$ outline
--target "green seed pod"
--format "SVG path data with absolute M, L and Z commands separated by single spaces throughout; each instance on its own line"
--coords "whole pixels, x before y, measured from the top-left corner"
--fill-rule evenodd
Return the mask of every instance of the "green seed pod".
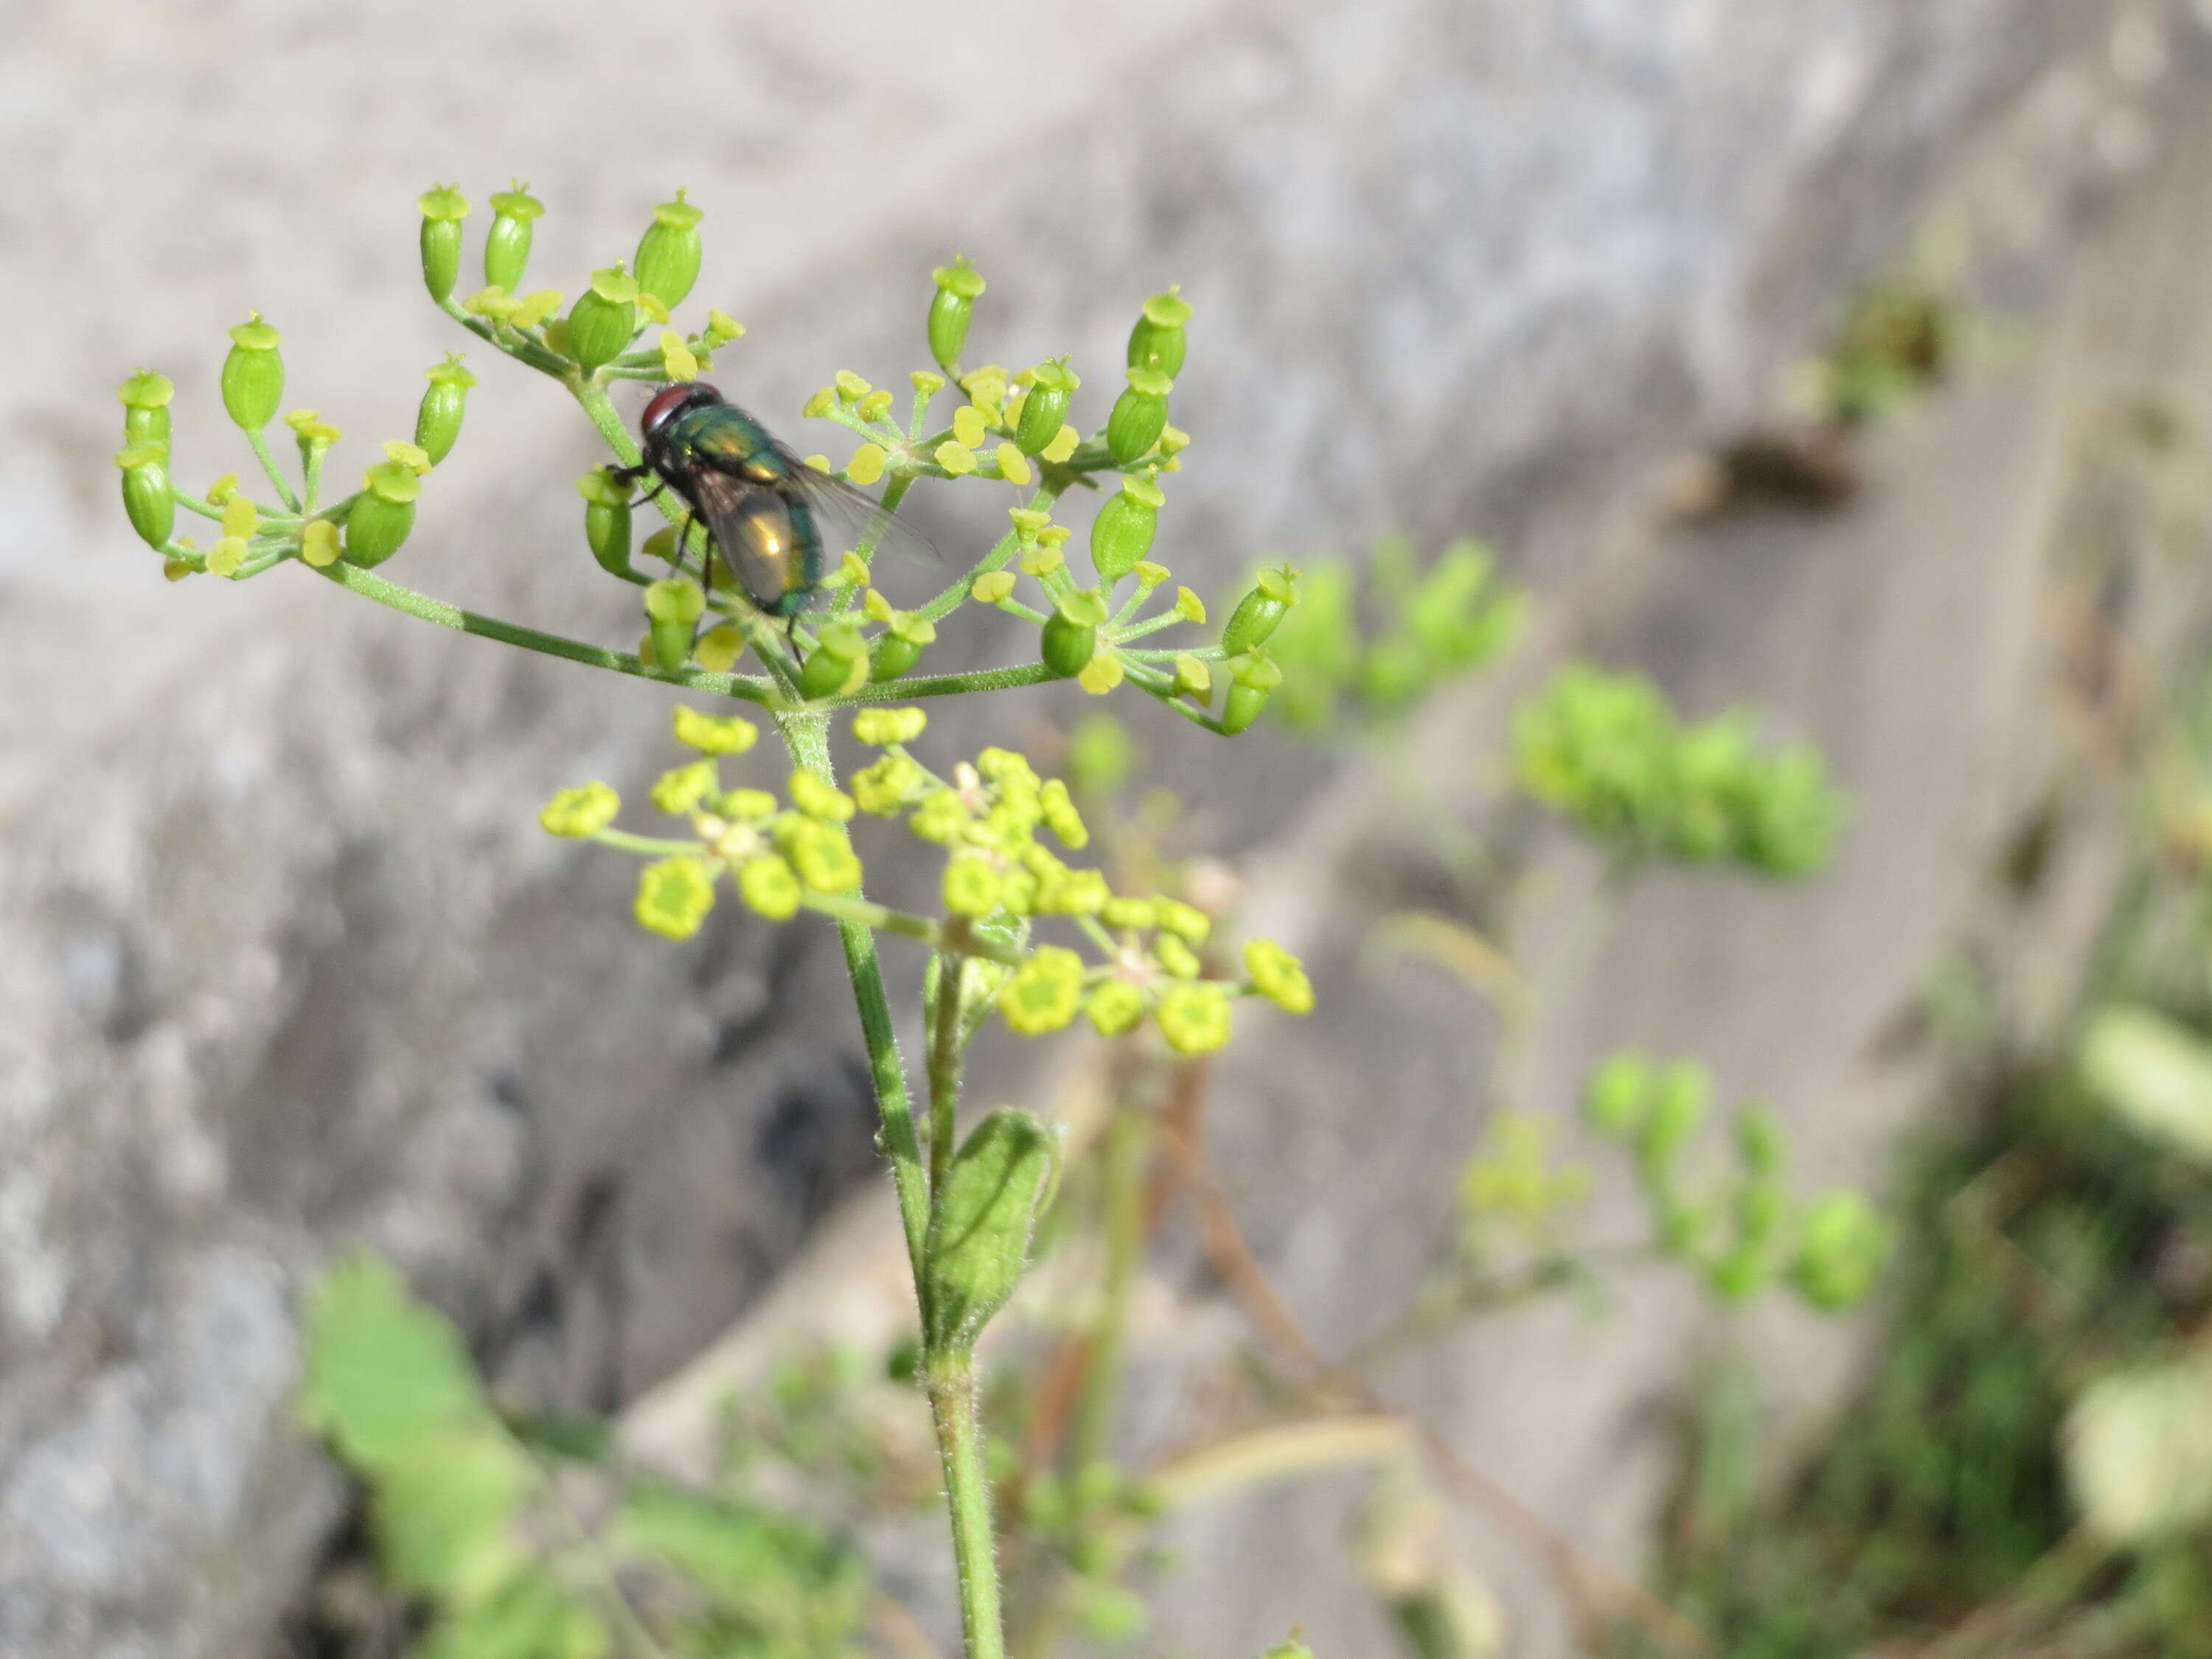
M 367 470 L 365 490 L 354 501 L 345 520 L 345 561 L 362 568 L 373 568 L 396 552 L 411 531 L 420 486 L 419 477 L 410 467 L 389 460 Z
M 1060 434 L 1071 394 L 1080 385 L 1079 378 L 1066 368 L 1065 358 L 1039 363 L 1032 372 L 1033 380 L 1024 400 L 1015 434 L 1016 446 L 1026 455 L 1036 455 L 1047 448 Z
M 442 306 L 449 300 L 458 280 L 462 237 L 460 222 L 470 211 L 470 204 L 455 185 L 440 185 L 424 193 L 417 202 L 422 216 L 420 236 L 421 264 L 426 286 L 433 299 Z
M 1586 1088 L 1583 1106 L 1586 1119 L 1597 1132 L 1617 1140 L 1629 1139 L 1639 1134 L 1647 1109 L 1653 1080 L 1650 1063 L 1639 1054 L 1623 1051 L 1608 1057 L 1592 1075 Z
M 118 453 L 115 459 L 121 473 L 122 495 L 127 515 L 134 530 L 150 545 L 157 549 L 165 547 L 173 532 L 175 508 L 173 488 L 167 471 L 166 446 L 150 441 L 135 444 Z
M 887 629 L 871 643 L 869 678 L 873 684 L 898 679 L 913 668 L 926 646 L 935 639 L 935 627 L 930 620 L 905 612 L 895 613 Z
M 830 624 L 822 629 L 817 649 L 803 666 L 799 681 L 799 696 L 809 700 L 847 694 L 866 684 L 871 671 L 867 644 L 856 629 L 843 624 Z
M 704 211 L 685 201 L 685 191 L 678 188 L 673 199 L 657 205 L 653 222 L 643 232 L 633 265 L 638 287 L 670 308 L 680 304 L 696 283 L 702 260 L 701 240 L 697 229 Z
M 938 268 L 933 272 L 935 287 L 927 316 L 927 336 L 934 359 L 948 375 L 958 379 L 958 362 L 967 338 L 974 301 L 985 291 L 986 282 L 963 256 L 958 256 L 951 265 Z
M 1117 464 L 1127 465 L 1148 453 L 1158 441 L 1167 423 L 1171 379 L 1157 370 L 1138 368 L 1128 370 L 1128 386 L 1119 397 L 1109 416 L 1107 430 L 1107 447 Z
M 221 392 L 225 409 L 235 423 L 247 431 L 260 431 L 275 417 L 283 398 L 284 371 L 278 347 L 280 337 L 277 329 L 262 321 L 258 312 L 251 313 L 247 322 L 229 331 L 234 344 L 224 362 L 221 375 Z
M 1282 681 L 1282 670 L 1261 650 L 1231 659 L 1226 665 L 1231 675 L 1231 685 L 1224 702 L 1223 729 L 1232 736 L 1249 729 L 1262 712 L 1272 692 Z
M 1075 590 L 1061 596 L 1042 629 L 1042 657 L 1045 665 L 1059 676 L 1072 677 L 1080 672 L 1091 661 L 1097 649 L 1097 630 L 1109 618 L 1109 608 L 1103 597 L 1096 590 Z
M 1651 1167 L 1662 1169 L 1668 1166 L 1701 1125 L 1709 1106 L 1711 1087 L 1710 1076 L 1703 1066 L 1692 1061 L 1677 1061 L 1662 1069 L 1656 1077 L 1651 1109 L 1642 1127 L 1639 1149 Z
M 585 525 L 587 542 L 596 561 L 611 574 L 627 580 L 635 574 L 631 562 L 632 514 L 629 488 L 601 466 L 580 477 L 576 488 L 586 503 Z
M 1158 512 L 1164 501 L 1164 493 L 1150 480 L 1131 477 L 1124 478 L 1121 491 L 1101 506 L 1092 522 L 1090 544 L 1092 563 L 1102 581 L 1109 586 L 1127 574 L 1149 552 L 1156 533 Z
M 532 244 L 534 220 L 544 213 L 544 204 L 528 193 L 527 186 L 516 183 L 508 191 L 495 193 L 489 199 L 495 214 L 484 247 L 483 267 L 486 283 L 501 288 L 510 293 L 519 293 Z
M 174 386 L 165 375 L 142 368 L 124 382 L 117 393 L 125 410 L 125 432 L 127 443 L 134 445 L 149 441 L 167 445 L 171 435 L 171 419 L 168 405 L 174 395 Z
M 637 329 L 638 284 L 620 263 L 594 272 L 589 287 L 577 298 L 567 319 L 567 352 L 586 372 L 594 371 L 627 349 Z
M 1222 632 L 1221 645 L 1225 655 L 1240 655 L 1265 642 L 1273 635 L 1288 609 L 1297 602 L 1296 572 L 1287 566 L 1263 569 L 1254 588 L 1242 599 Z
M 1146 303 L 1128 341 L 1127 362 L 1130 368 L 1154 369 L 1172 380 L 1179 374 L 1185 361 L 1186 345 L 1183 326 L 1192 313 L 1189 305 L 1180 299 L 1177 287 L 1152 296 Z
M 699 583 L 688 576 L 674 576 L 653 582 L 645 589 L 644 602 L 649 624 L 650 654 L 655 665 L 666 672 L 680 670 L 690 657 L 696 623 L 705 610 L 705 594 Z
M 442 461 L 450 452 L 462 426 L 467 391 L 477 384 L 477 377 L 462 365 L 458 354 L 449 354 L 446 362 L 427 371 L 430 383 L 419 405 L 414 441 L 434 465 Z

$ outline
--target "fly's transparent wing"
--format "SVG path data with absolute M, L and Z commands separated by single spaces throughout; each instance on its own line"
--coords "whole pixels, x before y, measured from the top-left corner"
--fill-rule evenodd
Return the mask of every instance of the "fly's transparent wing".
M 791 463 L 791 481 L 805 496 L 816 517 L 823 547 L 826 568 L 833 572 L 845 551 L 854 550 L 869 558 L 872 551 L 889 550 L 904 559 L 932 566 L 942 562 L 934 544 L 860 489 L 793 459 Z

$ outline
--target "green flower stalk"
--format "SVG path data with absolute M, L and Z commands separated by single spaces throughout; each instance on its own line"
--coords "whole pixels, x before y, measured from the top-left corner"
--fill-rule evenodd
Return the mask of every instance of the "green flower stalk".
M 489 198 L 495 216 L 486 239 L 483 258 L 484 283 L 512 294 L 519 291 L 526 271 L 534 235 L 534 222 L 544 211 L 543 204 L 528 193 L 528 186 L 517 183 L 506 191 L 495 193 Z
M 1191 314 L 1191 306 L 1181 299 L 1176 287 L 1152 296 L 1146 303 L 1128 341 L 1127 367 L 1155 371 L 1172 380 L 1181 374 L 1187 351 L 1184 326 Z
M 455 185 L 439 185 L 422 194 L 418 204 L 422 216 L 419 242 L 422 270 L 427 289 L 434 301 L 442 307 L 449 301 L 458 279 L 462 241 L 461 222 L 470 211 L 470 204 Z
M 1167 424 L 1171 379 L 1157 369 L 1133 367 L 1128 370 L 1128 384 L 1114 405 L 1109 419 L 1106 437 L 1108 450 L 1118 465 L 1128 465 L 1148 453 L 1158 441 Z
M 951 265 L 937 268 L 933 274 L 935 286 L 927 319 L 927 338 L 933 358 L 948 376 L 959 379 L 959 362 L 968 334 L 975 301 L 985 291 L 985 279 L 960 255 Z
M 387 461 L 367 470 L 364 489 L 347 513 L 344 528 L 344 561 L 362 569 L 372 569 L 391 557 L 404 542 L 412 528 L 420 488 L 419 476 L 410 468 L 396 461 Z
M 627 349 L 637 329 L 639 285 L 621 263 L 594 271 L 590 284 L 574 302 L 567 319 L 566 352 L 587 374 L 605 366 Z
M 434 465 L 443 461 L 450 453 L 462 427 L 467 392 L 477 384 L 477 377 L 461 363 L 459 354 L 449 354 L 446 361 L 426 372 L 430 383 L 418 407 L 414 441 Z
M 638 288 L 671 310 L 682 302 L 696 284 L 702 262 L 702 244 L 697 228 L 704 216 L 702 210 L 685 201 L 685 191 L 678 188 L 673 199 L 659 204 L 637 248 L 633 267 Z
M 222 398 L 227 412 L 238 426 L 250 433 L 259 433 L 276 416 L 283 395 L 284 371 L 279 348 L 279 331 L 262 320 L 258 312 L 251 313 L 247 322 L 230 330 L 233 346 L 223 364 L 221 379 Z

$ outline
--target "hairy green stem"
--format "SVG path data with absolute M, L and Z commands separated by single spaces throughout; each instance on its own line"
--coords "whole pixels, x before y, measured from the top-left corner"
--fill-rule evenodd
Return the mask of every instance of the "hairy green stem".
M 700 669 L 664 670 L 647 665 L 637 657 L 487 617 L 434 599 L 342 561 L 321 568 L 319 574 L 341 586 L 402 613 L 442 626 L 588 665 L 763 705 L 774 706 L 769 687 L 750 678 Z
M 277 467 L 263 433 L 258 430 L 247 430 L 246 435 L 250 447 L 277 495 L 292 514 L 296 514 L 301 511 L 300 501 Z
M 943 950 L 937 957 L 936 994 L 927 1064 L 930 1099 L 930 1182 L 933 1211 L 941 1200 L 954 1148 L 963 1056 L 962 1040 L 964 957 Z
M 990 1486 L 985 1467 L 972 1356 L 963 1351 L 931 1354 L 925 1361 L 924 1379 L 936 1429 L 950 1515 L 962 1611 L 965 1659 L 1006 1659 L 1002 1609 L 995 1558 Z

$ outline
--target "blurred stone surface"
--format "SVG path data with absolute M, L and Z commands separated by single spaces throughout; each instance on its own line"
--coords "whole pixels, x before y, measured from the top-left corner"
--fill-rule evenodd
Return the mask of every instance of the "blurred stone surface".
M 1262 552 L 1481 529 L 1553 595 L 1590 568 L 1604 513 L 1655 459 L 1750 419 L 1841 293 L 1889 255 L 1990 123 L 2040 78 L 2069 167 L 2142 161 L 2154 54 L 2108 51 L 2113 17 L 2180 50 L 2192 25 L 2161 9 L 2040 0 L 1563 0 L 1141 3 L 1088 11 L 976 11 L 727 7 L 617 76 L 593 9 L 19 7 L 0 122 L 15 169 L 0 201 L 0 284 L 40 321 L 14 334 L 0 430 L 0 1649 L 48 1659 L 232 1654 L 260 1640 L 313 1562 L 339 1492 L 289 1423 L 293 1290 L 333 1244 L 368 1238 L 467 1321 L 501 1380 L 553 1402 L 613 1406 L 679 1364 L 739 1313 L 872 1159 L 850 1015 L 827 940 L 735 921 L 672 951 L 629 929 L 626 867 L 547 844 L 532 811 L 560 783 L 657 770 L 668 696 L 419 627 L 286 569 L 253 585 L 166 584 L 113 509 L 114 380 L 143 361 L 178 379 L 178 475 L 194 482 L 239 465 L 214 398 L 224 327 L 254 304 L 286 328 L 291 392 L 349 430 L 348 469 L 410 425 L 417 370 L 457 341 L 418 291 L 411 203 L 429 179 L 459 176 L 477 198 L 520 170 L 548 202 L 534 270 L 572 292 L 678 181 L 709 210 L 707 299 L 748 321 L 723 384 L 789 432 L 801 397 L 839 365 L 889 383 L 917 362 L 927 268 L 962 247 L 991 276 L 977 344 L 1009 364 L 1073 347 L 1102 409 L 1134 302 L 1174 280 L 1200 307 L 1176 418 L 1197 436 L 1162 552 L 1211 598 Z M 1952 565 L 1807 559 L 1794 527 L 1747 531 L 1705 564 L 1673 549 L 1628 562 L 1659 590 L 1647 639 L 1626 597 L 1612 646 L 1660 659 L 1692 701 L 1761 697 L 1826 742 L 1906 874 L 1848 862 L 1823 899 L 1721 899 L 1661 883 L 1622 925 L 1628 945 L 1529 1079 L 1554 1099 L 1601 1035 L 1713 1053 L 1731 1090 L 1765 1090 L 1863 1154 L 1872 1128 L 1821 1118 L 1864 1009 L 1793 1043 L 1759 941 L 1820 942 L 1745 905 L 1844 905 L 1856 925 L 1797 984 L 1890 1007 L 1940 939 L 1941 898 L 1983 866 L 1993 815 L 1942 794 L 1937 842 L 1911 816 L 1951 781 L 1918 765 L 1917 698 L 1986 711 L 1956 742 L 1995 744 L 2035 711 L 2013 700 L 2042 549 L 2027 514 L 2008 536 L 1962 528 Z M 1242 1069 L 1223 1097 L 1221 1156 L 1299 1308 L 1333 1336 L 1418 1261 L 1417 1230 L 1479 1119 L 1462 1006 L 1436 984 L 1358 989 L 1337 873 L 1364 810 L 1315 752 L 1266 738 L 1222 749 L 1136 713 L 1169 778 L 1206 779 L 1222 845 L 1270 839 L 1263 892 L 1370 1022 L 1316 1024 L 1292 1076 Z M 483 362 L 467 428 L 393 574 L 451 599 L 621 643 L 637 623 L 581 555 L 568 482 L 592 454 L 577 420 L 520 370 Z M 1650 1364 L 1672 1328 L 1639 1313 L 1595 1349 L 1519 1341 L 1407 1381 L 1408 1400 L 1504 1426 L 1467 1444 L 1602 1553 L 1631 1552 L 1650 1464 L 1623 1487 L 1588 1472 L 1613 1455 L 1565 1393 Z M 1251 1649 L 1293 1617 L 1367 1651 L 1376 1633 L 1316 1562 L 1338 1547 L 1323 1506 L 1229 1514 L 1196 1536 L 1176 1632 L 1208 1653 Z M 1455 702 L 1425 728 L 1448 775 L 1488 717 Z M 1954 467 L 2063 453 L 1973 428 Z M 1036 722 L 1050 701 L 963 712 L 948 738 Z M 1954 625 L 1993 580 L 2012 605 L 1977 651 Z M 1673 966 L 1713 927 L 1710 995 Z M 1358 1187 L 1310 1184 L 1358 1134 Z M 2000 388 L 1989 422 L 2032 422 L 2041 404 Z M 1512 1399 L 1553 1399 L 1572 1431 L 1514 1414 Z M 1925 429 L 1876 459 L 1911 476 Z M 1385 1035 L 1399 1051 L 1387 1088 L 1370 1080 Z M 956 545 L 982 511 L 930 520 Z

